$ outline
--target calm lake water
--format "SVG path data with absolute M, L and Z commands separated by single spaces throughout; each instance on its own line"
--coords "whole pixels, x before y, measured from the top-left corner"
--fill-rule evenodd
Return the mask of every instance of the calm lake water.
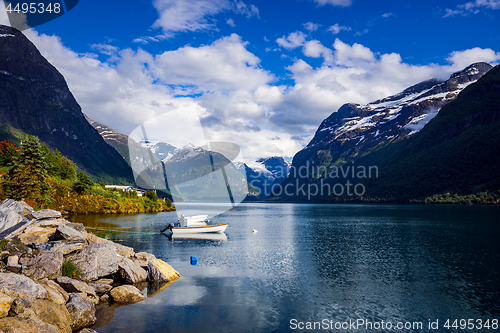
M 454 206 L 263 204 L 242 204 L 214 218 L 211 223 L 229 223 L 225 237 L 218 239 L 170 239 L 158 232 L 177 217 L 176 213 L 106 216 L 77 216 L 72 219 L 92 228 L 115 230 L 96 233 L 133 248 L 136 252 L 147 251 L 170 264 L 183 276 L 161 292 L 140 303 L 123 307 L 102 309 L 95 329 L 100 332 L 292 332 L 313 330 L 298 330 L 299 322 L 326 322 L 334 329 L 314 331 L 353 332 L 499 332 L 494 327 L 478 329 L 480 320 L 492 324 L 494 319 L 500 319 L 500 207 Z M 445 329 L 446 319 L 474 319 L 475 329 Z M 374 327 L 360 326 L 356 329 L 345 324 L 359 319 L 371 322 Z M 406 328 L 399 329 L 376 326 L 380 322 L 406 323 Z M 191 213 L 200 213 L 217 210 L 217 206 L 211 205 Z M 438 329 L 428 329 L 429 320 L 434 323 L 438 320 Z M 198 258 L 197 266 L 189 264 L 192 254 Z M 422 322 L 422 328 L 409 324 Z

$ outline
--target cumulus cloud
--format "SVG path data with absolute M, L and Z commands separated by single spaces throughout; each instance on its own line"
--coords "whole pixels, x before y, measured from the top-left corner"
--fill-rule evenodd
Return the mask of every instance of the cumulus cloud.
M 281 46 L 285 48 L 290 50 L 298 47 L 303 45 L 305 41 L 306 37 L 306 36 L 303 32 L 299 31 L 291 33 L 287 36 L 283 36 L 283 37 L 277 39 L 276 42 Z
M 446 8 L 446 13 L 443 17 L 448 17 L 457 15 L 461 15 L 466 16 L 470 14 L 475 14 L 479 13 L 483 9 L 491 9 L 493 10 L 500 9 L 500 0 L 477 0 L 473 2 L 468 2 L 464 4 L 456 6 L 456 9 L 452 9 Z
M 250 5 L 238 0 L 154 0 L 153 3 L 159 14 L 158 20 L 154 23 L 154 27 L 162 28 L 165 33 L 188 31 L 208 30 L 215 28 L 215 23 L 214 16 L 224 11 L 232 10 L 233 12 L 250 17 L 259 15 L 259 11 L 257 7 L 251 4 Z
M 347 44 L 338 39 L 331 45 L 324 45 L 317 40 L 308 40 L 302 32 L 296 32 L 283 38 L 283 44 L 291 48 L 302 47 L 303 59 L 297 58 L 286 68 L 293 83 L 280 86 L 274 86 L 275 76 L 261 67 L 259 58 L 248 50 L 248 43 L 236 34 L 221 38 L 208 45 L 196 47 L 187 46 L 158 54 L 152 54 L 143 50 L 118 49 L 106 44 L 94 44 L 93 50 L 112 53 L 113 60 L 102 61 L 91 54 L 78 54 L 65 47 L 58 37 L 42 35 L 32 30 L 25 32 L 41 52 L 65 77 L 72 92 L 86 114 L 92 119 L 109 125 L 120 132 L 127 134 L 142 123 L 167 112 L 185 107 L 194 108 L 200 112 L 208 139 L 216 141 L 243 142 L 242 153 L 246 162 L 274 155 L 291 157 L 305 144 L 323 120 L 345 103 L 367 103 L 400 92 L 409 86 L 433 77 L 443 78 L 475 61 L 499 62 L 500 54 L 490 49 L 477 48 L 454 52 L 447 58 L 449 66 L 434 65 L 418 66 L 405 63 L 398 53 L 379 54 L 359 43 Z M 322 65 L 313 68 L 304 57 L 324 58 Z
M 339 6 L 346 7 L 351 5 L 352 4 L 352 0 L 312 0 L 317 3 L 321 6 L 328 4 L 335 6 Z
M 305 43 L 303 49 L 303 54 L 309 57 L 317 58 L 322 57 L 324 58 L 325 62 L 330 63 L 333 61 L 333 54 L 332 50 L 328 48 L 321 44 L 321 42 L 317 40 L 310 40 Z
M 349 31 L 352 29 L 349 27 L 345 26 L 341 26 L 338 24 L 334 24 L 334 25 L 329 27 L 327 31 L 333 32 L 331 33 L 334 34 L 338 34 L 342 31 Z
M 496 52 L 491 49 L 482 49 L 478 47 L 462 51 L 456 51 L 452 53 L 447 59 L 452 65 L 454 69 L 458 70 L 462 69 L 475 62 L 482 62 L 495 63 L 500 61 L 500 52 Z
M 232 27 L 235 27 L 235 24 L 233 19 L 231 18 L 230 18 L 226 20 L 226 23 Z

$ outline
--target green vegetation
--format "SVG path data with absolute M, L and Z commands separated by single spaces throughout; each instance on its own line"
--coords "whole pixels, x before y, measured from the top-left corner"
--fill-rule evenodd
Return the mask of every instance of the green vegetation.
M 42 205 L 49 201 L 48 194 L 50 191 L 50 186 L 46 181 L 48 176 L 47 169 L 45 162 L 45 157 L 41 148 L 38 138 L 27 134 L 21 145 L 21 149 L 19 155 L 15 155 L 12 160 L 6 162 L 13 164 L 8 174 L 6 182 L 6 187 L 8 196 L 16 200 L 25 199 L 37 199 Z
M 176 209 L 170 200 L 159 199 L 157 193 L 149 190 L 144 197 L 138 197 L 136 191 L 125 192 L 114 188 L 106 189 L 104 183 L 94 184 L 85 172 L 76 172 L 77 168 L 75 164 L 60 153 L 51 151 L 34 136 L 27 135 L 22 142 L 21 148 L 18 148 L 9 141 L 0 142 L 0 170 L 4 170 L 5 174 L 0 180 L 0 199 L 7 198 L 33 200 L 37 209 L 48 208 L 66 212 L 70 214 L 98 214 L 137 213 L 171 211 Z
M 79 279 L 81 274 L 81 270 L 69 259 L 65 259 L 63 262 L 62 267 L 62 275 L 73 279 Z

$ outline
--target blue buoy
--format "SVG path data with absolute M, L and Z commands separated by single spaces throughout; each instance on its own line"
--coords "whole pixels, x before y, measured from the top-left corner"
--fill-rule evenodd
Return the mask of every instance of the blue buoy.
M 192 265 L 196 265 L 197 263 L 197 257 L 195 256 L 191 256 L 191 263 Z

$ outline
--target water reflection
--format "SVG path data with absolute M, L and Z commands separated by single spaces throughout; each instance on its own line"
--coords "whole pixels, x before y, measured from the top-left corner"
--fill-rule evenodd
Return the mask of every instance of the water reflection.
M 99 332 L 115 332 L 121 329 L 132 332 L 290 332 L 289 320 L 293 318 L 305 321 L 328 319 L 338 321 L 360 318 L 375 321 L 423 321 L 451 318 L 491 318 L 500 316 L 499 282 L 500 256 L 498 241 L 500 234 L 500 207 L 348 205 L 244 204 L 217 217 L 211 223 L 229 223 L 226 239 L 168 239 L 157 231 L 172 218 L 168 213 L 116 217 L 86 217 L 85 224 L 115 229 L 109 236 L 138 251 L 148 251 L 169 263 L 181 273 L 182 277 L 151 298 L 132 306 L 115 309 L 114 320 L 106 326 L 99 328 Z M 198 256 L 198 264 L 192 267 L 188 261 L 192 255 Z

